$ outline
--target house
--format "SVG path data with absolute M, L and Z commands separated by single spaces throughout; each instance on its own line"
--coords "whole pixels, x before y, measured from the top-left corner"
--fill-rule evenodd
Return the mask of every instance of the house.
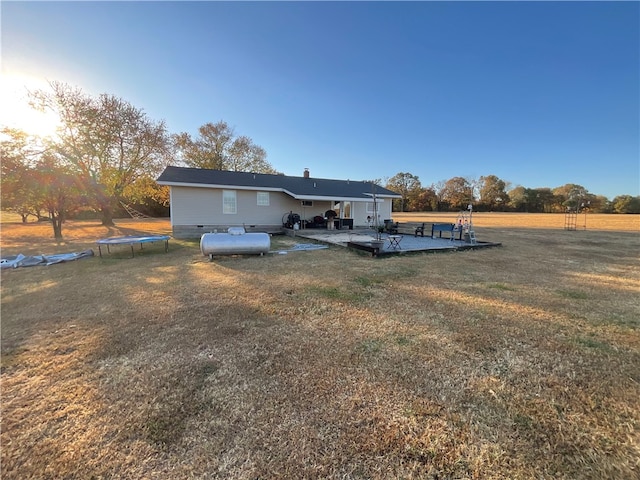
M 391 218 L 391 200 L 402 196 L 369 182 L 312 178 L 306 168 L 302 177 L 168 166 L 156 182 L 170 187 L 170 207 L 173 236 L 177 238 L 199 238 L 203 232 L 225 231 L 230 227 L 242 226 L 249 231 L 281 232 L 292 214 L 298 225 L 288 225 L 297 228 L 319 227 L 327 228 L 326 211 L 333 210 L 336 214 L 335 226 L 342 228 L 365 227 L 374 222 L 375 213 L 381 221 Z

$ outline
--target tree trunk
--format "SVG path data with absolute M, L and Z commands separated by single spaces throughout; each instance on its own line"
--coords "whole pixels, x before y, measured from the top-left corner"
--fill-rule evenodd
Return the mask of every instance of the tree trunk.
M 103 226 L 114 226 L 113 217 L 114 208 L 112 199 L 104 193 L 104 189 L 100 187 L 97 193 L 97 201 L 99 208 L 101 216 L 101 221 Z
M 27 223 L 28 215 L 30 214 L 21 214 L 22 223 L 25 224 Z
M 114 226 L 113 217 L 113 210 L 108 206 L 104 206 L 101 208 L 102 224 L 104 226 Z
M 54 212 L 50 212 L 51 218 L 54 234 L 55 239 L 58 240 L 62 240 L 62 215 L 58 214 L 57 216 Z

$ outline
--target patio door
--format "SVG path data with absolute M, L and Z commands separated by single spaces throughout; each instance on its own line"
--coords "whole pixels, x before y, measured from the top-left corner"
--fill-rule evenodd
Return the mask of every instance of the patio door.
M 351 202 L 347 201 L 342 203 L 342 213 L 341 217 L 349 219 L 352 218 L 351 211 Z

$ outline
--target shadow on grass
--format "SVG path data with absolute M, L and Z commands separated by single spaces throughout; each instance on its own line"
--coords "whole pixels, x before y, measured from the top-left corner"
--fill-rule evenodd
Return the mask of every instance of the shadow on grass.
M 3 292 L 3 314 L 16 316 L 2 336 L 13 348 L 4 377 L 3 436 L 3 470 L 9 477 L 54 475 L 80 478 L 116 476 L 125 470 L 130 477 L 157 477 L 170 470 L 175 478 L 216 474 L 221 477 L 335 478 L 356 475 L 375 478 L 440 477 L 578 477 L 585 469 L 610 479 L 632 473 L 633 448 L 620 424 L 637 422 L 637 389 L 626 377 L 639 358 L 632 351 L 603 348 L 611 331 L 603 328 L 601 336 L 587 336 L 568 314 L 579 305 L 598 303 L 578 296 L 558 294 L 558 270 L 543 278 L 542 259 L 554 265 L 570 257 L 545 251 L 545 258 L 509 251 L 386 259 L 382 264 L 341 249 L 260 257 L 230 257 L 210 262 L 200 253 L 196 241 L 171 241 L 168 255 L 163 250 L 95 262 L 83 268 L 32 272 Z M 625 260 L 613 260 L 607 267 L 621 268 Z M 571 284 L 563 292 L 588 291 Z M 602 290 L 598 302 L 618 290 Z M 36 414 L 28 415 L 23 405 L 35 408 Z

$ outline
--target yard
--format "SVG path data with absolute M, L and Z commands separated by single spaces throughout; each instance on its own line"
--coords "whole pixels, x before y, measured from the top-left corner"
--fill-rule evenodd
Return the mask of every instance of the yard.
M 623 479 L 640 477 L 640 226 L 638 216 L 588 216 L 587 231 L 564 231 L 561 225 L 539 225 L 536 216 L 520 215 L 493 224 L 479 215 L 476 224 L 477 239 L 501 242 L 503 247 L 454 253 L 402 255 L 377 259 L 337 246 L 309 252 L 219 258 L 211 262 L 199 252 L 198 241 L 170 241 L 168 254 L 161 245 L 146 247 L 132 258 L 126 247 L 106 255 L 58 265 L 1 271 L 2 357 L 1 475 L 3 479 L 46 478 L 255 478 L 588 479 Z M 138 233 L 171 233 L 168 220 L 120 221 L 110 230 L 94 222 L 67 222 L 62 245 L 52 241 L 50 224 L 2 223 L 2 255 L 71 252 L 94 247 L 97 238 Z M 292 247 L 298 238 L 272 237 L 272 250 Z M 394 220 L 423 221 L 418 215 Z M 623 218 L 624 226 L 604 226 Z

